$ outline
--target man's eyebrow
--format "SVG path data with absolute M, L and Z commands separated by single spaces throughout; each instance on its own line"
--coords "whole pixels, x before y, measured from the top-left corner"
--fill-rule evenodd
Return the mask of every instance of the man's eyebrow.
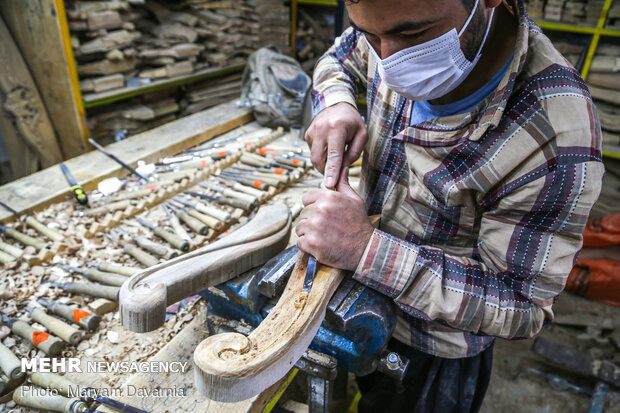
M 437 22 L 439 19 L 431 19 L 426 21 L 414 22 L 404 22 L 397 25 L 389 29 L 383 33 L 388 35 L 395 34 L 408 31 L 417 31 L 421 29 L 425 28 Z M 349 21 L 352 27 L 358 31 L 368 34 L 373 34 L 361 28 L 349 17 Z

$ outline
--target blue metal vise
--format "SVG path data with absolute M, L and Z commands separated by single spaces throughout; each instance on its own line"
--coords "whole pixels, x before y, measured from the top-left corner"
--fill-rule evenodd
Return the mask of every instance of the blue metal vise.
M 392 302 L 386 297 L 347 277 L 339 287 L 328 304 L 325 319 L 309 347 L 314 350 L 333 356 L 337 361 L 339 367 L 343 367 L 357 375 L 363 376 L 376 370 L 385 358 L 383 355 L 396 324 L 396 317 Z M 249 271 L 234 279 L 198 293 L 208 300 L 208 314 L 234 320 L 243 320 L 254 328 L 265 318 L 273 307 L 273 303 L 282 292 L 299 254 L 297 247 L 291 247 L 269 261 L 262 268 Z

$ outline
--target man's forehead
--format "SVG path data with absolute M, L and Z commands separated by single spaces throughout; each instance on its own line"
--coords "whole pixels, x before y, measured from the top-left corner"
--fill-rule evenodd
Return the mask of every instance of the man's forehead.
M 449 18 L 455 13 L 463 10 L 462 0 L 360 0 L 356 3 L 346 2 L 347 9 L 352 25 L 362 31 L 377 34 L 388 34 L 392 31 L 405 30 L 415 30 L 417 26 L 429 25 L 442 19 Z

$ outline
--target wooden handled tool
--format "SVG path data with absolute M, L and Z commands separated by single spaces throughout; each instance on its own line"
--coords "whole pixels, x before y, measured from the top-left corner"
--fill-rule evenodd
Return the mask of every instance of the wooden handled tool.
M 205 209 L 203 204 L 190 202 L 179 197 L 174 197 L 172 200 L 181 204 L 194 208 L 190 210 L 186 214 L 203 223 L 212 229 L 219 232 L 219 231 L 223 230 L 225 224 L 221 221 L 203 212 Z M 178 215 L 184 222 L 188 223 L 186 219 L 184 219 L 182 215 Z
M 162 257 L 166 259 L 170 259 L 175 257 L 179 255 L 177 251 L 171 249 L 163 245 L 154 242 L 144 237 L 133 235 L 121 228 L 117 227 L 115 230 L 122 233 L 135 241 L 139 247 L 147 251 Z
M 20 258 L 23 254 L 24 252 L 22 249 L 10 244 L 0 241 L 0 251 L 2 251 L 16 258 Z
M 192 207 L 197 210 L 197 211 L 212 217 L 226 224 L 230 223 L 232 220 L 232 216 L 228 212 L 216 207 L 208 205 L 198 202 L 192 202 L 184 199 L 180 197 L 174 197 L 173 199 L 178 202 L 182 203 L 184 205 Z
M 251 187 L 263 191 L 269 191 L 269 186 L 268 184 L 257 179 L 252 179 L 239 174 L 223 171 L 219 173 L 221 177 L 237 182 L 245 186 Z
M 255 188 L 233 181 L 217 176 L 216 179 L 225 184 L 229 186 L 233 189 L 239 192 L 248 193 L 246 194 L 252 195 L 262 201 L 266 200 L 268 195 L 264 192 Z
M 58 395 L 54 392 L 32 386 L 20 386 L 13 392 L 13 401 L 19 405 L 39 409 L 45 411 L 50 411 L 66 413 L 81 413 L 86 411 L 87 407 L 85 403 L 76 398 L 68 398 Z
M 31 310 L 30 316 L 35 321 L 46 327 L 49 331 L 65 341 L 73 345 L 77 345 L 80 341 L 82 337 L 82 333 L 74 327 L 58 319 L 48 315 L 41 309 L 36 308 Z
M 129 200 L 124 200 L 120 201 L 114 202 L 107 204 L 81 212 L 86 216 L 98 215 L 106 212 L 110 212 L 118 210 L 123 210 L 130 206 L 131 204 Z
M 8 386 L 9 385 L 9 381 L 8 377 L 5 376 L 0 374 L 0 394 L 4 394 L 5 390 Z
M 167 242 L 174 247 L 179 249 L 184 252 L 188 251 L 190 246 L 189 241 L 180 237 L 176 234 L 168 231 L 162 227 L 156 226 L 141 218 L 136 218 L 137 221 L 142 225 L 150 229 L 156 235 Z
M 290 235 L 291 221 L 288 207 L 280 204 L 261 208 L 255 218 L 231 234 L 213 243 L 182 256 L 148 269 L 132 278 L 121 288 L 120 297 L 121 321 L 125 327 L 136 332 L 144 332 L 151 331 L 164 324 L 167 306 L 211 286 L 225 281 L 265 262 L 285 247 Z
M 17 258 L 3 251 L 0 251 L 0 263 L 7 264 L 8 264 L 16 260 Z
M 109 286 L 105 286 L 100 284 L 90 283 L 75 283 L 71 282 L 65 283 L 56 283 L 52 282 L 51 285 L 62 289 L 67 292 L 75 294 L 83 294 L 95 297 L 107 299 L 113 301 L 118 301 L 119 287 Z
M 4 232 L 6 235 L 11 237 L 21 242 L 22 244 L 32 246 L 39 250 L 44 249 L 47 245 L 47 243 L 43 241 L 34 238 L 20 232 L 12 228 L 0 225 L 0 230 Z
M 95 331 L 101 320 L 100 317 L 85 310 L 75 308 L 56 302 L 49 302 L 43 299 L 39 299 L 38 302 L 48 309 L 51 312 L 62 317 L 67 320 L 72 322 L 89 331 Z
M 64 236 L 56 231 L 46 226 L 31 216 L 27 216 L 20 213 L 6 204 L 0 201 L 0 205 L 11 212 L 17 217 L 22 220 L 29 226 L 33 228 L 37 231 L 51 240 L 57 242 L 63 240 Z
M 104 272 L 94 269 L 82 269 L 67 265 L 58 264 L 57 266 L 67 271 L 80 274 L 86 277 L 88 280 L 106 285 L 108 285 L 120 287 L 128 278 L 114 273 Z
M 163 204 L 162 206 L 168 218 L 169 223 L 172 228 L 177 236 L 182 239 L 187 240 L 190 245 L 192 244 L 191 238 L 182 226 L 180 222 L 178 217 L 174 214 L 166 204 Z
M 111 272 L 129 277 L 138 273 L 143 269 L 135 267 L 123 266 L 118 264 L 106 262 L 102 262 L 97 264 L 96 263 L 96 268 L 102 271 L 107 272 Z
M 136 246 L 129 244 L 121 245 L 118 239 L 108 234 L 104 234 L 104 236 L 123 248 L 124 252 L 133 257 L 141 263 L 147 267 L 153 266 L 159 263 L 159 260 Z
M 224 205 L 228 205 L 236 208 L 240 208 L 244 210 L 249 212 L 253 210 L 258 206 L 258 202 L 248 202 L 244 200 L 234 198 L 230 198 L 222 196 L 213 196 L 192 191 L 184 191 L 184 193 L 189 195 L 216 202 Z
M 50 356 L 58 356 L 60 353 L 64 345 L 63 341 L 58 338 L 43 331 L 36 330 L 26 322 L 15 319 L 10 319 L 3 314 L 2 317 L 2 321 L 10 327 L 13 333 L 23 338 Z
M 175 211 L 177 217 L 196 233 L 203 235 L 207 234 L 210 228 L 203 222 L 191 216 L 185 211 L 182 209 L 178 208 L 172 204 L 165 205 Z
M 311 257 L 304 252 L 299 258 L 287 284 L 286 288 L 277 304 L 259 326 L 247 336 L 237 333 L 226 333 L 210 336 L 198 345 L 194 353 L 195 375 L 195 384 L 199 391 L 213 400 L 227 402 L 235 402 L 245 400 L 260 393 L 286 375 L 310 344 L 324 319 L 326 306 L 345 275 L 345 271 L 318 264 L 312 272 L 311 287 L 310 291 L 304 291 L 304 285 L 308 285 L 308 263 Z M 373 224 L 378 223 L 378 216 L 371 218 Z
M 8 347 L 0 343 L 0 370 L 11 380 L 15 380 L 22 377 L 26 374 L 21 371 L 21 362 Z
M 202 182 L 198 185 L 204 188 L 210 190 L 220 193 L 226 197 L 238 199 L 257 205 L 259 201 L 258 197 L 245 193 L 226 188 L 222 188 L 218 186 Z

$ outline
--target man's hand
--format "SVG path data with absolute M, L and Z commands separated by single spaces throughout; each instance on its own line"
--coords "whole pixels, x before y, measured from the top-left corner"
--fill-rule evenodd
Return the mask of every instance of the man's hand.
M 313 255 L 319 262 L 339 269 L 354 270 L 357 266 L 359 261 L 374 230 L 367 216 L 364 202 L 348 184 L 348 168 L 344 168 L 337 186 L 337 191 L 323 190 L 315 190 L 305 193 L 302 198 L 304 206 L 296 232 L 298 236 L 297 246 L 303 251 Z
M 343 102 L 329 107 L 320 112 L 313 121 L 306 132 L 305 139 L 311 149 L 311 161 L 318 170 L 325 175 L 325 186 L 330 189 L 335 187 L 343 168 L 350 166 L 360 155 L 367 141 L 367 130 L 359 113 L 352 105 Z

